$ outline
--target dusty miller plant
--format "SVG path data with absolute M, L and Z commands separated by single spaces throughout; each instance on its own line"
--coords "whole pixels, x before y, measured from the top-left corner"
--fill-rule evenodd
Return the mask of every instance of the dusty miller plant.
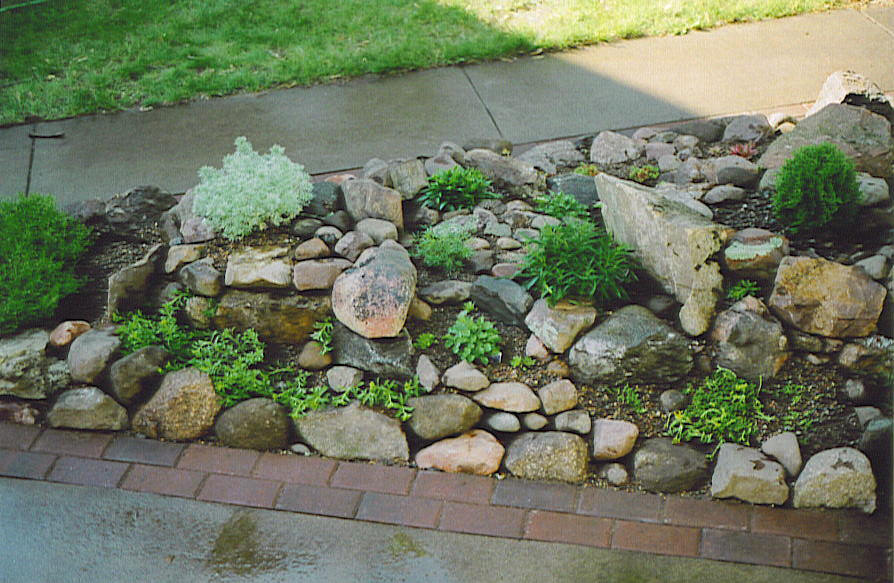
M 199 171 L 200 184 L 195 187 L 193 209 L 195 213 L 206 218 L 212 227 L 228 239 L 239 239 L 256 230 L 279 225 L 294 218 L 311 199 L 312 189 L 310 178 L 301 165 L 294 163 L 286 157 L 282 146 L 274 145 L 267 154 L 262 155 L 254 151 L 250 142 L 243 136 L 235 140 L 236 151 L 223 159 L 222 168 L 202 167 Z

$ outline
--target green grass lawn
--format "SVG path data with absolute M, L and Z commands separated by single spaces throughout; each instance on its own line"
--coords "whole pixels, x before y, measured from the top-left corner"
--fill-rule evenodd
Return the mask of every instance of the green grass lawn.
M 53 0 L 9 9 L 24 0 L 7 0 L 0 16 L 0 125 L 35 119 L 56 119 L 87 113 L 153 106 L 204 96 L 223 95 L 280 86 L 306 85 L 370 73 L 398 71 L 488 59 L 528 52 L 646 35 L 677 34 L 729 22 L 769 18 L 854 4 L 859 0 L 250 0 Z

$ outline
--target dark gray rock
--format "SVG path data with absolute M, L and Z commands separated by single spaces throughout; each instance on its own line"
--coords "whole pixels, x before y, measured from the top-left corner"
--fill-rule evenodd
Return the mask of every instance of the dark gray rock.
M 321 181 L 312 184 L 312 199 L 302 210 L 302 214 L 321 218 L 340 209 L 338 202 L 341 196 L 341 187 L 333 182 Z
M 517 159 L 542 170 L 548 174 L 555 174 L 558 166 L 570 166 L 584 161 L 586 159 L 570 140 L 558 140 L 537 145 L 516 157 Z
M 121 342 L 111 329 L 93 329 L 79 336 L 71 343 L 67 360 L 72 379 L 79 382 L 92 383 L 100 377 L 119 350 Z
M 481 408 L 471 400 L 463 396 L 455 394 L 439 394 L 422 396 L 409 399 L 408 403 L 413 409 L 412 416 L 407 424 L 410 430 L 417 436 L 426 440 L 437 440 L 442 438 L 467 432 L 480 420 L 482 413 Z
M 150 249 L 141 260 L 117 271 L 110 276 L 108 281 L 107 312 L 111 314 L 137 307 L 144 301 L 153 275 L 158 271 L 159 264 L 166 251 L 164 244 L 157 244 Z
M 692 135 L 698 137 L 701 142 L 714 142 L 718 141 L 723 137 L 725 129 L 725 125 L 718 120 L 694 120 L 673 126 L 673 130 L 680 135 Z
M 292 222 L 290 229 L 293 234 L 303 239 L 311 238 L 317 230 L 323 226 L 323 221 L 317 218 L 301 217 Z
M 513 158 L 502 156 L 486 149 L 474 149 L 467 152 L 465 158 L 468 165 L 478 169 L 490 179 L 496 182 L 516 186 L 535 183 L 537 179 L 537 174 L 533 166 Z
M 292 424 L 288 414 L 284 407 L 267 398 L 253 398 L 239 403 L 219 415 L 214 427 L 216 436 L 222 444 L 231 447 L 261 450 L 284 449 L 289 445 Z
M 355 401 L 346 407 L 313 411 L 294 421 L 295 428 L 299 436 L 310 446 L 325 456 L 340 459 L 353 459 L 391 461 L 396 460 L 407 461 L 409 456 L 408 445 L 400 424 L 397 420 L 363 407 Z
M 761 114 L 735 116 L 729 120 L 724 131 L 723 137 L 723 141 L 748 142 L 758 142 L 773 131 L 765 115 Z
M 396 338 L 368 339 L 353 332 L 339 322 L 334 322 L 332 338 L 334 363 L 355 367 L 380 376 L 407 379 L 412 378 L 415 373 L 412 356 L 414 352 L 409 334 L 404 329 Z
M 776 375 L 789 356 L 787 349 L 788 341 L 780 322 L 774 318 L 761 300 L 748 296 L 717 316 L 710 338 L 716 343 L 718 365 L 730 369 L 738 375 L 753 381 L 772 378 Z
M 659 398 L 660 406 L 663 412 L 667 413 L 684 409 L 687 404 L 687 398 L 685 394 L 678 390 L 674 389 L 670 389 L 662 392 Z
M 707 476 L 707 464 L 705 456 L 689 446 L 683 445 L 674 445 L 669 438 L 654 438 L 648 440 L 634 453 L 634 478 L 646 489 L 657 492 L 679 492 L 697 487 L 704 482 Z
M 563 432 L 552 431 L 548 432 L 525 433 L 508 445 L 504 461 L 505 468 L 516 477 L 539 480 L 551 480 L 578 483 L 585 479 L 588 465 L 588 455 L 586 442 L 580 436 Z
M 593 177 L 572 173 L 555 176 L 547 179 L 547 187 L 554 192 L 563 192 L 572 196 L 580 203 L 589 209 L 599 201 L 598 195 Z
M 108 381 L 108 391 L 118 402 L 127 405 L 138 399 L 142 394 L 155 386 L 160 378 L 159 369 L 168 361 L 169 353 L 161 347 L 152 345 L 142 348 L 114 362 L 109 368 Z
M 123 195 L 116 195 L 105 203 L 104 214 L 105 221 L 101 228 L 121 236 L 128 236 L 141 235 L 147 227 L 153 227 L 163 213 L 178 204 L 177 198 L 155 186 L 139 186 Z
M 474 282 L 470 291 L 470 298 L 478 308 L 497 320 L 510 325 L 524 327 L 524 319 L 533 304 L 533 298 L 522 286 L 510 280 L 482 275 Z
M 574 380 L 588 384 L 602 384 L 668 382 L 681 378 L 691 370 L 693 361 L 686 339 L 642 306 L 630 305 L 619 310 L 585 335 L 572 346 L 569 355 L 569 362 Z

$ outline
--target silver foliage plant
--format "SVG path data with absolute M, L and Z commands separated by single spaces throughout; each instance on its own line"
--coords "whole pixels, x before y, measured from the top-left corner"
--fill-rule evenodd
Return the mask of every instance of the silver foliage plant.
M 214 229 L 228 239 L 239 239 L 254 231 L 282 224 L 293 219 L 312 198 L 312 189 L 310 177 L 301 165 L 293 162 L 285 156 L 283 147 L 274 144 L 267 154 L 262 155 L 256 152 L 246 137 L 240 136 L 235 141 L 236 151 L 226 156 L 220 169 L 206 166 L 197 171 L 201 182 L 194 189 L 193 211 L 207 220 Z

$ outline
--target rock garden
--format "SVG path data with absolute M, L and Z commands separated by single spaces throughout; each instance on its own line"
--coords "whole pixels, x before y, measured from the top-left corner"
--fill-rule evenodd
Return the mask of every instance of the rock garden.
M 433 158 L 369 161 L 361 172 L 314 182 L 277 147 L 260 156 L 243 137 L 219 168 L 202 168 L 198 187 L 182 195 L 144 186 L 106 200 L 90 200 L 59 214 L 49 198 L 34 196 L 3 204 L 3 309 L 0 313 L 0 420 L 103 431 L 128 431 L 157 440 L 199 440 L 223 445 L 480 474 L 736 499 L 753 504 L 856 508 L 869 513 L 890 503 L 894 337 L 894 206 L 894 107 L 875 85 L 852 72 L 830 76 L 812 111 L 801 121 L 781 116 L 745 115 L 542 143 L 519 152 L 500 139 L 443 145 Z

